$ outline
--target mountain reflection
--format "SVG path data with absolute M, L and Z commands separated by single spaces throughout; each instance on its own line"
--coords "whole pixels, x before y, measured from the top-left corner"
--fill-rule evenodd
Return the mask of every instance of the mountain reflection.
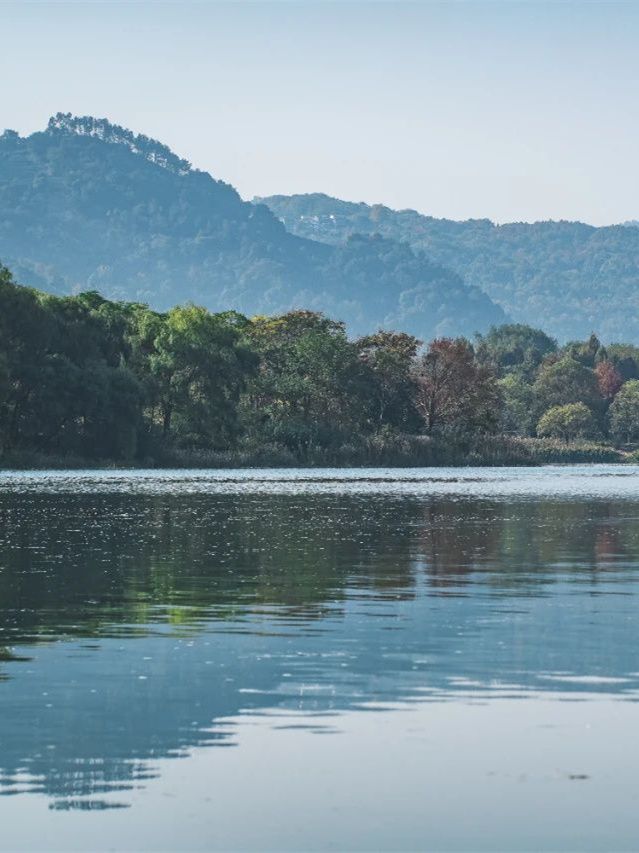
M 56 799 L 55 808 L 100 806 L 102 793 L 143 785 L 154 773 L 154 759 L 181 755 L 200 745 L 233 746 L 237 732 L 223 722 L 246 712 L 282 708 L 328 714 L 327 723 L 344 710 L 400 701 L 464 698 L 472 690 L 515 695 L 527 691 L 603 691 L 634 700 L 639 683 L 635 653 L 639 624 L 635 599 L 639 546 L 639 503 L 629 500 L 499 499 L 368 494 L 206 494 L 12 493 L 0 496 L 0 793 L 41 791 Z

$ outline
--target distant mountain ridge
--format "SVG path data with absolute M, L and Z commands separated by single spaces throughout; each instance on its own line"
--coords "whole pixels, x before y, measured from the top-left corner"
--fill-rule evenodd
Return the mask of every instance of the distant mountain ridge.
M 639 230 L 633 222 L 607 227 L 596 227 L 577 222 L 556 221 L 496 225 L 487 219 L 456 221 L 425 216 L 413 210 L 396 211 L 384 206 L 347 202 L 318 193 L 309 195 L 275 196 L 255 200 L 267 205 L 293 233 L 331 244 L 339 244 L 353 234 L 377 234 L 407 243 L 414 249 L 424 251 L 433 262 L 456 271 L 466 282 L 482 289 L 516 321 L 543 327 L 561 340 L 586 337 L 595 329 L 608 341 L 619 339 L 639 341 Z
M 458 274 L 433 262 L 404 243 L 375 235 L 358 236 L 335 245 L 291 234 L 266 206 L 243 201 L 233 187 L 196 168 L 159 142 L 101 119 L 59 113 L 50 120 L 45 130 L 23 138 L 13 130 L 0 135 L 0 261 L 12 268 L 18 281 L 60 294 L 94 289 L 113 299 L 143 301 L 160 310 L 191 300 L 213 310 L 235 309 L 247 314 L 276 313 L 295 308 L 318 309 L 346 322 L 352 334 L 367 333 L 380 326 L 402 328 L 426 339 L 439 335 L 474 334 L 506 319 L 504 312 L 479 289 L 467 286 Z

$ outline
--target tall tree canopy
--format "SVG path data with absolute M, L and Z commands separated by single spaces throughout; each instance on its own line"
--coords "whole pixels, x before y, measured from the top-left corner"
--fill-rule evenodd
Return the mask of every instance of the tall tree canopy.
M 557 351 L 558 347 L 557 342 L 542 331 L 522 324 L 508 324 L 498 327 L 494 327 L 485 335 L 478 335 L 477 353 L 480 360 L 492 365 L 500 377 L 516 373 L 529 382 L 547 356 Z
M 416 386 L 415 400 L 418 411 L 423 419 L 428 434 L 447 428 L 452 428 L 459 432 L 495 432 L 498 424 L 500 395 L 494 374 L 487 367 L 477 364 L 472 345 L 464 339 L 437 339 L 430 344 L 427 351 L 418 361 L 414 369 L 414 379 Z

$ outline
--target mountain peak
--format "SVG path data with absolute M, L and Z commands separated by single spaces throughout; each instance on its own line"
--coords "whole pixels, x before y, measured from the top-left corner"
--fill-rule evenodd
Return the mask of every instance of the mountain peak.
M 49 119 L 45 133 L 50 135 L 59 134 L 94 137 L 108 143 L 125 146 L 133 153 L 141 156 L 159 166 L 177 174 L 184 175 L 193 169 L 187 160 L 180 158 L 162 143 L 143 134 L 135 134 L 131 131 L 104 118 L 96 118 L 92 116 L 75 116 L 70 113 L 59 112 Z
M 275 314 L 302 306 L 326 312 L 347 322 L 351 334 L 367 334 L 379 326 L 405 329 L 423 338 L 480 332 L 505 320 L 503 311 L 481 292 L 465 284 L 458 275 L 430 264 L 406 245 L 369 236 L 357 238 L 343 246 L 333 247 L 290 234 L 267 207 L 245 203 L 233 188 L 181 160 L 164 144 L 99 118 L 61 113 L 52 117 L 46 130 L 21 138 L 9 134 L 0 140 L 0 257 L 23 283 L 58 293 L 97 290 L 110 298 L 150 303 L 157 311 L 188 300 L 218 311 L 233 309 L 249 314 Z

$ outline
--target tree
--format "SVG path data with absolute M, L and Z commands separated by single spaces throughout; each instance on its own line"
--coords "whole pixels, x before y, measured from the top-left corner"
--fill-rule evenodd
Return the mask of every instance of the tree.
M 7 269 L 0 267 L 0 446 L 3 452 L 27 447 L 48 453 L 71 453 L 94 458 L 133 459 L 159 424 L 164 441 L 226 448 L 232 444 L 240 428 L 237 419 L 239 397 L 250 374 L 257 368 L 257 358 L 245 339 L 246 319 L 233 312 L 216 315 L 196 306 L 177 307 L 163 316 L 140 304 L 112 303 L 93 291 L 70 297 L 56 297 L 16 285 Z
M 592 410 L 600 410 L 602 401 L 594 371 L 570 356 L 564 356 L 553 363 L 545 364 L 541 369 L 533 386 L 537 412 L 544 412 L 552 407 L 582 402 Z
M 361 361 L 369 371 L 371 381 L 369 391 L 372 407 L 372 418 L 379 426 L 388 425 L 406 430 L 415 426 L 416 414 L 413 402 L 414 392 L 414 382 L 412 374 L 412 366 L 421 341 L 409 334 L 381 330 L 374 334 L 358 339 L 355 344 Z
M 606 360 L 600 362 L 596 365 L 595 370 L 599 392 L 604 401 L 611 402 L 623 384 L 623 379 L 611 361 Z
M 530 381 L 538 368 L 548 355 L 557 351 L 557 342 L 542 331 L 523 324 L 508 324 L 492 328 L 485 336 L 478 335 L 477 355 L 479 362 L 491 365 L 497 374 L 502 377 L 515 373 Z
M 581 437 L 593 437 L 596 433 L 596 424 L 591 410 L 583 403 L 579 402 L 560 406 L 554 406 L 547 410 L 541 418 L 537 426 L 537 432 L 539 436 L 546 436 L 560 439 L 566 442 Z
M 22 435 L 36 433 L 38 426 L 30 411 L 34 397 L 42 388 L 42 365 L 54 333 L 54 324 L 43 307 L 37 291 L 17 286 L 8 269 L 0 265 L 0 361 L 2 365 L 4 391 L 0 405 L 0 429 L 1 443 L 5 451 L 19 445 Z
M 503 432 L 518 435 L 533 435 L 535 426 L 534 411 L 534 399 L 533 388 L 519 374 L 511 373 L 498 381 L 498 385 L 500 390 L 503 403 L 501 419 L 501 428 Z
M 639 380 L 629 380 L 624 384 L 615 397 L 609 408 L 609 426 L 611 435 L 617 440 L 623 442 L 631 442 L 639 440 Z
M 10 379 L 7 367 L 5 354 L 1 354 L 0 357 L 0 457 L 4 453 L 7 441 L 6 418 L 6 412 L 10 386 Z
M 639 378 L 639 347 L 629 344 L 612 344 L 607 347 L 608 356 L 624 381 Z
M 607 358 L 607 353 L 596 335 L 592 333 L 587 341 L 570 341 L 563 349 L 564 355 L 569 356 L 589 368 L 594 368 L 596 364 Z
M 346 336 L 344 325 L 311 311 L 294 311 L 280 316 L 254 318 L 247 334 L 260 359 L 260 369 L 248 388 L 243 411 L 251 433 L 263 441 L 278 442 L 303 457 L 315 446 L 328 447 L 344 443 L 366 430 L 367 407 L 366 390 L 369 385 L 365 367 L 360 360 L 357 348 Z
M 500 407 L 500 395 L 494 374 L 486 366 L 476 364 L 473 346 L 464 339 L 449 339 L 443 338 L 432 341 L 427 351 L 417 362 L 413 374 L 416 387 L 415 404 L 424 422 L 426 434 L 431 434 L 436 431 L 448 431 L 457 433 L 484 432 L 495 432 L 499 421 Z
M 257 369 L 257 358 L 244 339 L 245 318 L 233 312 L 212 314 L 197 305 L 173 308 L 165 315 L 151 317 L 146 331 L 152 338 L 152 350 L 148 356 L 149 370 L 154 382 L 155 401 L 160 411 L 162 431 L 166 439 L 173 431 L 183 444 L 225 447 L 233 440 L 237 432 L 237 405 L 248 378 Z

